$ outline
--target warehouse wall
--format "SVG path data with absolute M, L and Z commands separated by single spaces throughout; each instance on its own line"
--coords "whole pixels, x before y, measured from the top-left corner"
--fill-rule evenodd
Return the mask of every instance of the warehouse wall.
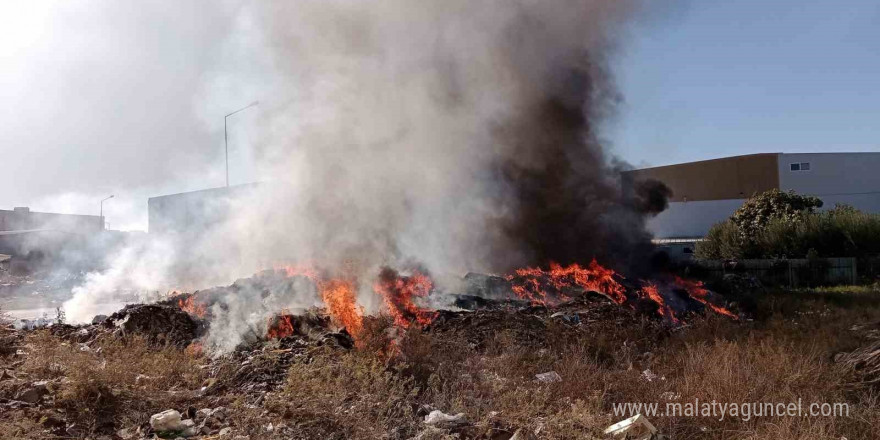
M 867 212 L 880 213 L 880 153 L 807 153 L 803 154 L 781 154 L 779 162 L 780 190 L 793 190 L 800 194 L 817 196 L 823 200 L 825 209 L 831 209 L 838 203 L 845 203 Z M 809 170 L 800 170 L 792 171 L 791 164 L 798 164 L 798 168 L 805 163 L 809 163 Z
M 779 183 L 778 153 L 768 153 L 725 158 L 635 170 L 624 173 L 624 179 L 634 181 L 653 179 L 662 181 L 674 191 L 671 201 L 676 202 L 739 199 L 777 187 Z
M 746 199 L 721 200 L 688 202 L 672 202 L 666 210 L 655 217 L 648 220 L 647 225 L 648 229 L 655 237 L 664 238 L 690 238 L 703 237 L 714 224 L 725 221 Z
M 793 190 L 800 194 L 817 196 L 823 200 L 825 209 L 830 209 L 841 202 L 867 212 L 880 213 L 880 153 L 823 153 L 781 154 L 773 153 L 728 158 L 637 170 L 626 173 L 624 180 L 652 178 L 662 181 L 671 187 L 675 193 L 668 210 L 648 221 L 648 229 L 658 238 L 703 237 L 712 225 L 728 218 L 752 194 L 774 188 Z M 792 171 L 792 164 L 798 164 L 797 170 Z M 802 164 L 808 164 L 809 170 L 804 170 Z

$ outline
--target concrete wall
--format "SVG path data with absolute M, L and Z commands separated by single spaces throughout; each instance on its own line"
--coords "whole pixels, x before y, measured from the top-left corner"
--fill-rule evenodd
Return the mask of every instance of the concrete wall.
M 231 209 L 235 209 L 235 203 L 238 198 L 246 198 L 245 194 L 258 188 L 258 184 L 250 184 L 230 187 L 217 188 L 150 198 L 148 202 L 149 234 L 180 234 L 197 236 L 206 230 L 226 220 Z
M 57 214 L 49 213 L 33 212 L 26 208 L 16 208 L 12 210 L 0 210 L 0 253 L 18 256 L 27 256 L 36 253 L 44 257 L 55 255 L 82 245 L 91 239 L 100 236 L 103 230 L 103 223 L 100 216 Z
M 0 231 L 47 229 L 80 234 L 94 234 L 103 230 L 102 220 L 100 216 L 86 215 L 75 215 L 33 212 L 26 208 L 16 208 L 12 210 L 0 210 Z

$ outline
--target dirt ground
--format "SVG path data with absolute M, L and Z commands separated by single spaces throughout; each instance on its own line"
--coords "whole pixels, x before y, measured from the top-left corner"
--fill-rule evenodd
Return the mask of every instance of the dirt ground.
M 464 312 L 443 312 L 426 328 L 398 329 L 389 317 L 368 317 L 357 339 L 328 327 L 319 312 L 298 319 L 295 333 L 279 340 L 259 341 L 217 358 L 205 355 L 193 341 L 201 324 L 170 304 L 128 309 L 98 325 L 83 327 L 60 326 L 29 332 L 3 330 L 0 352 L 0 439 L 50 439 L 73 438 L 114 439 L 174 438 L 182 433 L 154 432 L 149 416 L 171 408 L 196 424 L 190 438 L 269 439 L 565 439 L 602 438 L 605 427 L 626 417 L 614 413 L 616 403 L 712 402 L 846 403 L 848 417 L 757 417 L 649 416 L 661 434 L 673 439 L 876 439 L 880 430 L 880 379 L 877 343 L 880 338 L 880 287 L 791 291 L 758 291 L 747 294 L 728 293 L 745 313 L 740 321 L 717 315 L 689 317 L 685 325 L 675 326 L 593 295 L 552 308 L 514 305 Z M 425 424 L 425 417 L 435 410 L 463 417 L 440 424 Z M 538 380 L 536 375 L 555 371 L 549 380 Z

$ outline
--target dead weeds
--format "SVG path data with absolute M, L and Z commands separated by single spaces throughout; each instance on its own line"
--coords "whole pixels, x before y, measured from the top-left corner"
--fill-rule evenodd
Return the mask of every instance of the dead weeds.
M 209 374 L 200 366 L 209 362 L 190 351 L 156 346 L 140 338 L 101 341 L 86 348 L 39 331 L 26 338 L 27 362 L 19 369 L 31 380 L 54 380 L 53 408 L 72 416 L 87 432 L 108 430 L 108 420 L 116 427 L 141 426 L 151 414 L 165 409 L 221 403 L 232 409 L 230 426 L 254 439 L 294 438 L 359 439 L 467 438 L 508 440 L 519 428 L 536 434 L 539 439 L 601 438 L 604 427 L 625 417 L 613 413 L 615 403 L 670 403 L 702 402 L 847 403 L 849 417 L 797 417 L 719 418 L 658 415 L 649 419 L 665 434 L 677 439 L 874 439 L 880 424 L 880 391 L 874 386 L 854 386 L 853 372 L 834 360 L 835 354 L 853 352 L 867 342 L 851 329 L 880 321 L 880 293 L 833 291 L 821 292 L 770 292 L 754 300 L 761 313 L 755 320 L 734 321 L 723 317 L 692 318 L 684 328 L 674 329 L 620 312 L 609 322 L 594 317 L 577 321 L 541 311 L 449 315 L 424 331 L 396 329 L 388 317 L 367 317 L 353 351 L 329 342 L 299 346 L 267 345 L 245 360 L 234 357 Z M 34 438 L 45 426 L 33 415 L 0 417 L 0 435 L 4 438 Z M 422 419 L 431 410 L 466 414 L 469 424 L 451 432 L 426 428 Z M 253 378 L 274 377 L 275 372 L 287 377 L 276 386 L 251 389 Z M 551 371 L 560 374 L 561 382 L 540 382 L 534 375 Z M 196 393 L 206 383 L 210 392 Z

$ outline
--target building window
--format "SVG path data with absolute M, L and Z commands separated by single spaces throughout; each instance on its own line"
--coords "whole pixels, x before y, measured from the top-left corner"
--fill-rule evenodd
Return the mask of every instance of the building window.
M 790 166 L 791 171 L 800 171 L 800 164 L 798 163 L 791 163 Z
M 790 166 L 790 170 L 793 171 L 809 171 L 811 168 L 811 164 L 808 162 L 803 162 L 801 163 L 791 163 Z

